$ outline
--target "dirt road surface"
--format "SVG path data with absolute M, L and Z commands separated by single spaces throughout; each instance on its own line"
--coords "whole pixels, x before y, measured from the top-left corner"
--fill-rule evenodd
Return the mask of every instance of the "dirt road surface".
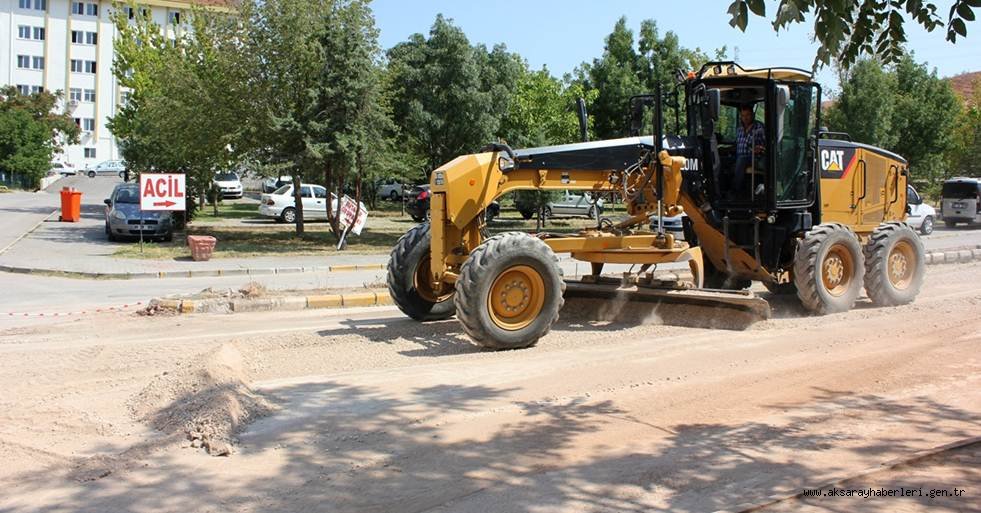
M 0 338 L 0 512 L 292 511 L 367 512 L 466 512 L 733 511 L 775 496 L 845 478 L 918 451 L 981 434 L 981 263 L 929 267 L 926 285 L 916 304 L 888 309 L 873 308 L 863 299 L 853 312 L 822 317 L 806 317 L 792 300 L 772 297 L 777 317 L 741 332 L 660 325 L 661 312 L 633 303 L 597 304 L 587 300 L 570 301 L 555 329 L 534 348 L 488 353 L 469 343 L 454 321 L 418 325 L 391 309 L 347 310 L 332 317 L 316 312 L 167 317 L 104 314 L 70 322 L 8 329 Z M 862 511 L 977 511 L 981 508 L 980 451 L 961 451 L 941 482 L 931 470 L 903 474 L 907 486 L 957 486 L 968 493 L 962 499 L 912 502 L 886 498 L 864 501 Z M 774 511 L 855 511 L 855 500 L 830 498 L 820 503 L 774 505 Z

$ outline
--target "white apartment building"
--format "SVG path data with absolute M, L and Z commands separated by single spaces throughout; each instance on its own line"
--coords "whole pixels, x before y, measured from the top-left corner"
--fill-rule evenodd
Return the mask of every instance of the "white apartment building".
M 17 86 L 24 94 L 40 90 L 63 91 L 68 110 L 82 131 L 79 144 L 66 146 L 61 158 L 81 169 L 99 162 L 120 158 L 117 142 L 105 125 L 128 96 L 112 74 L 113 47 L 116 31 L 110 19 L 114 3 L 102 0 L 0 0 L 0 84 Z M 148 11 L 155 22 L 173 32 L 173 23 L 188 13 L 191 4 L 217 4 L 214 0 L 181 1 L 177 0 L 140 0 L 136 8 Z M 127 14 L 132 17 L 136 13 L 125 7 Z

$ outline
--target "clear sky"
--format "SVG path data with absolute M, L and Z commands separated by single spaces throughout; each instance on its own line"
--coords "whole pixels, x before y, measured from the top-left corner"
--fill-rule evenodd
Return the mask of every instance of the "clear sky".
M 605 38 L 621 15 L 627 16 L 629 25 L 636 34 L 643 19 L 653 18 L 662 33 L 669 30 L 678 33 L 682 46 L 701 48 L 711 55 L 715 48 L 726 46 L 730 57 L 747 67 L 788 66 L 810 69 L 816 46 L 810 42 L 811 23 L 801 24 L 777 34 L 765 18 L 751 17 L 746 34 L 728 26 L 729 16 L 726 12 L 730 0 L 612 0 L 598 1 L 576 0 L 501 0 L 479 2 L 464 0 L 375 0 L 372 4 L 380 34 L 380 44 L 387 49 L 415 33 L 427 33 L 438 13 L 442 13 L 463 29 L 472 43 L 479 42 L 491 46 L 499 42 L 520 54 L 536 69 L 544 65 L 557 77 L 572 71 L 577 65 L 601 55 Z M 953 45 L 945 41 L 942 30 L 929 33 L 912 23 L 906 24 L 909 46 L 920 61 L 926 61 L 943 76 L 981 70 L 981 21 L 968 24 L 968 37 Z M 828 68 L 819 72 L 818 79 L 826 89 L 837 89 L 836 78 Z M 934 0 L 945 20 L 950 1 Z M 775 9 L 776 1 L 767 0 L 768 13 Z

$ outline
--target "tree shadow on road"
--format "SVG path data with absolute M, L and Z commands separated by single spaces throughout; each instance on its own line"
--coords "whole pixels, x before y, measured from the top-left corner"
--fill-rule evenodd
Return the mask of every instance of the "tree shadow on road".
M 763 408 L 791 412 L 777 421 L 663 424 L 652 414 L 641 420 L 611 401 L 580 398 L 519 399 L 522 391 L 478 385 L 422 387 L 396 392 L 331 380 L 292 384 L 264 391 L 267 398 L 281 407 L 279 413 L 258 421 L 242 434 L 238 453 L 226 459 L 180 458 L 176 449 L 144 455 L 145 461 L 91 482 L 69 483 L 67 495 L 58 503 L 35 508 L 13 507 L 6 511 L 66 512 L 71 511 L 320 511 L 341 512 L 504 511 L 526 513 L 549 511 L 699 512 L 726 509 L 822 482 L 855 470 L 845 468 L 833 455 L 876 462 L 879 455 L 922 448 L 929 437 L 961 438 L 977 431 L 978 419 L 971 413 L 921 396 L 900 401 L 871 394 L 851 394 L 818 388 L 805 404 L 773 404 Z M 867 441 L 848 427 L 864 418 L 895 420 L 905 428 Z M 18 498 L 40 493 L 61 479 L 52 472 L 25 477 L 15 491 Z M 251 468 L 255 474 L 234 472 L 241 467 Z

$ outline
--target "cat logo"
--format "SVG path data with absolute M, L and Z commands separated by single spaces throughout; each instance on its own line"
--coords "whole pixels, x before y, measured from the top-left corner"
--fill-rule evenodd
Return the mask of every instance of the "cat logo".
M 852 166 L 855 155 L 855 149 L 851 148 L 832 147 L 830 148 L 822 148 L 819 153 L 821 177 L 828 179 L 839 179 L 845 177 L 848 173 L 849 168 Z
M 821 150 L 821 161 L 823 170 L 833 172 L 840 172 L 843 170 L 844 162 L 844 150 Z

